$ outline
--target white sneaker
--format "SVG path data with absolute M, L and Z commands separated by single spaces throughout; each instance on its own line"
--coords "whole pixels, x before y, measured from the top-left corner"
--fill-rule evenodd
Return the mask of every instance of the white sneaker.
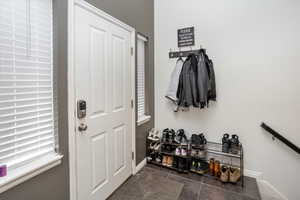
M 159 141 L 160 140 L 159 135 L 159 131 L 154 129 L 154 128 L 150 130 L 148 137 L 149 140 L 155 141 Z
M 186 149 L 182 148 L 181 150 L 181 154 L 182 156 L 186 156 L 187 154 L 187 153 Z
M 177 147 L 175 151 L 175 155 L 181 155 L 181 151 L 179 147 Z

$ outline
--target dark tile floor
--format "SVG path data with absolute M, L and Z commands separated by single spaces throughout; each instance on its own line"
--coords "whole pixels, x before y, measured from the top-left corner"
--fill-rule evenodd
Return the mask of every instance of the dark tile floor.
M 148 165 L 134 176 L 130 177 L 120 188 L 116 190 L 109 200 L 261 200 L 256 180 L 249 177 L 245 177 L 245 184 L 244 188 L 231 184 L 224 184 L 214 179 L 190 173 L 191 174 L 180 174 L 174 171 L 152 165 Z

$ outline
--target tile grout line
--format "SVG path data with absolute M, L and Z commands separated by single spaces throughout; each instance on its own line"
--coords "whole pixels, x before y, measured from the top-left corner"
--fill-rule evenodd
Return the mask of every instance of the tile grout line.
M 197 194 L 197 200 L 200 200 L 200 196 L 203 185 L 202 181 L 200 184 L 199 190 Z
M 259 200 L 248 195 L 243 194 L 235 191 L 229 190 L 227 190 L 224 188 L 217 186 L 205 183 L 204 181 L 203 183 L 204 185 L 215 188 L 215 189 L 219 189 L 226 192 L 236 194 L 242 196 L 248 197 L 254 200 Z

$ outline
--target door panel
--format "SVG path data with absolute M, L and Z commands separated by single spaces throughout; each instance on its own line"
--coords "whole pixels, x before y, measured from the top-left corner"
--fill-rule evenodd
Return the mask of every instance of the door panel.
M 114 157 L 115 161 L 114 166 L 114 176 L 118 174 L 118 172 L 122 171 L 125 166 L 126 150 L 124 144 L 126 144 L 125 137 L 126 139 L 126 128 L 124 124 L 123 124 L 116 128 L 115 127 L 113 132 L 114 138 L 114 151 L 115 149 Z
M 107 72 L 108 74 L 107 67 L 107 31 L 102 29 L 98 29 L 95 27 L 90 27 L 91 40 L 90 45 L 91 45 L 90 54 L 91 58 L 90 59 L 91 73 L 90 86 L 91 92 L 90 90 L 91 98 L 91 110 L 93 113 L 91 117 L 95 115 L 102 114 L 106 113 L 108 111 L 107 100 L 108 85 L 107 81 Z
M 123 28 L 104 19 L 99 16 L 84 9 L 83 7 L 75 6 L 75 84 L 76 100 L 85 100 L 87 107 L 87 114 L 85 118 L 81 119 L 77 119 L 77 127 L 81 124 L 87 125 L 87 130 L 81 132 L 77 130 L 76 135 L 77 163 L 77 180 L 78 200 L 101 200 L 106 198 L 131 175 L 132 167 L 131 150 L 132 118 L 130 102 L 131 100 L 131 57 L 130 53 L 131 33 Z
M 91 140 L 92 150 L 92 175 L 93 191 L 98 190 L 96 189 L 107 183 L 108 179 L 108 164 L 107 151 L 108 147 L 107 140 L 107 134 L 108 133 L 104 132 L 97 135 L 93 136 Z
M 124 56 L 125 50 L 125 39 L 117 36 L 116 35 L 112 35 L 112 51 L 113 65 L 112 63 L 113 73 L 113 111 L 117 111 L 121 109 L 124 109 L 124 102 L 125 104 L 124 97 L 125 99 L 124 92 L 125 87 L 124 82 L 124 71 L 126 63 L 124 59 L 125 55 Z

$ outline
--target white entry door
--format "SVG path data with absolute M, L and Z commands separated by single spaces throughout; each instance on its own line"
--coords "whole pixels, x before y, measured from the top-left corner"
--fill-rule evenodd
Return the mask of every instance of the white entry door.
M 75 68 L 75 84 L 76 102 L 82 100 L 86 102 L 86 116 L 81 119 L 77 117 L 76 143 L 77 175 L 77 192 L 78 200 L 104 200 L 132 174 L 132 111 L 131 104 L 132 92 L 131 75 L 132 71 L 131 64 L 131 37 L 134 32 L 127 29 L 117 23 L 113 23 L 104 17 L 81 6 L 76 5 L 74 10 L 75 16 L 74 30 L 75 30 L 74 62 Z M 81 109 L 84 109 L 84 104 L 81 104 Z M 80 109 L 77 106 L 77 113 Z

